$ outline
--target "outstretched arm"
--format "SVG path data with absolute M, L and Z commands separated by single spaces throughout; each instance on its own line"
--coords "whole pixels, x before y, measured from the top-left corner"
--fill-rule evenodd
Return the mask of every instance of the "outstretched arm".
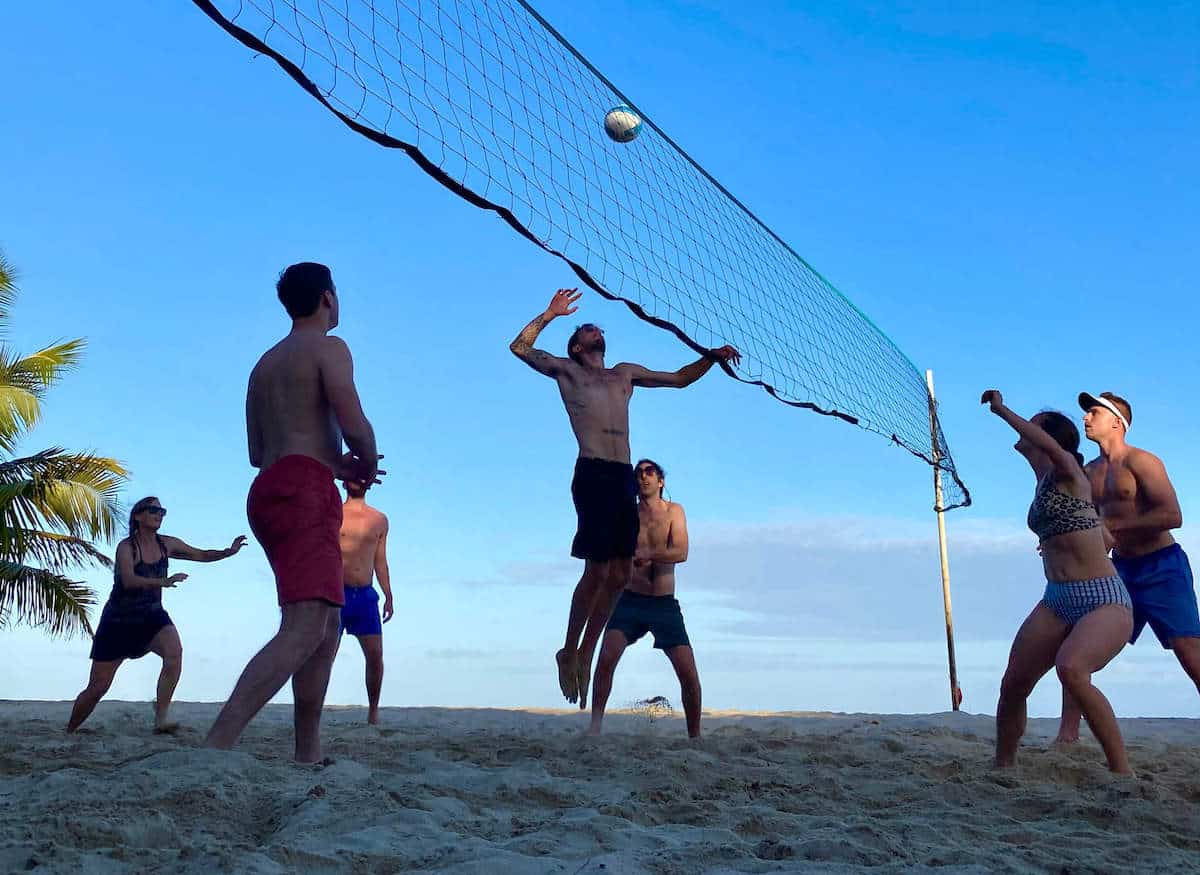
M 162 539 L 167 546 L 169 558 L 206 563 L 218 561 L 232 556 L 239 552 L 246 542 L 246 536 L 242 535 L 236 538 L 228 548 L 212 550 L 195 548 L 178 538 L 167 536 Z
M 641 365 L 630 363 L 618 365 L 617 369 L 624 371 L 630 378 L 635 387 L 650 388 L 685 388 L 698 380 L 708 372 L 716 362 L 731 362 L 735 365 L 740 362 L 740 353 L 731 346 L 727 345 L 713 350 L 696 361 L 674 372 L 653 371 Z
M 1136 481 L 1139 507 L 1136 515 L 1126 519 L 1115 518 L 1106 520 L 1106 524 L 1112 533 L 1121 533 L 1139 530 L 1162 531 L 1181 527 L 1183 522 L 1181 508 L 1174 488 L 1160 459 L 1150 453 L 1142 451 L 1133 453 L 1127 464 Z
M 1005 406 L 1001 393 L 997 390 L 987 390 L 982 395 L 981 402 L 989 405 L 991 411 L 1005 421 L 1023 438 L 1027 440 L 1048 456 L 1058 473 L 1071 476 L 1084 476 L 1078 461 L 1073 454 L 1061 447 L 1056 440 L 1040 427 L 1023 418 Z
M 554 377 L 560 373 L 567 361 L 532 346 L 542 331 L 551 321 L 559 316 L 570 315 L 578 309 L 575 305 L 581 296 L 575 289 L 558 289 L 546 310 L 531 321 L 510 344 L 510 351 L 535 370 L 547 376 Z

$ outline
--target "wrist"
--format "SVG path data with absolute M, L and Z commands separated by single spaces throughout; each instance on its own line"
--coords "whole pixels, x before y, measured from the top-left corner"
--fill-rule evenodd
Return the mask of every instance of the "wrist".
M 549 310 L 543 312 L 541 319 L 547 322 L 552 321 L 557 318 L 557 314 Z

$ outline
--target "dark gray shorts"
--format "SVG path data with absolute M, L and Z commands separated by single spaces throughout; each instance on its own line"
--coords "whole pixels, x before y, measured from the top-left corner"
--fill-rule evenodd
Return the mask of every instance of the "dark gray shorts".
M 626 590 L 622 594 L 607 626 L 607 630 L 617 630 L 624 634 L 629 644 L 633 644 L 648 632 L 654 635 L 654 648 L 666 651 L 678 646 L 690 646 L 679 603 L 674 596 L 651 596 Z

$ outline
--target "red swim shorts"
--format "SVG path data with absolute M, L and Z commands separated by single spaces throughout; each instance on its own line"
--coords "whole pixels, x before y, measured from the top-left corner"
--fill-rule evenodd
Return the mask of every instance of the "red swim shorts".
M 338 607 L 344 604 L 343 569 L 340 541 L 342 502 L 331 470 L 319 461 L 305 455 L 288 455 L 258 473 L 249 491 L 246 508 L 251 530 L 264 549 L 275 575 L 279 605 L 318 598 Z

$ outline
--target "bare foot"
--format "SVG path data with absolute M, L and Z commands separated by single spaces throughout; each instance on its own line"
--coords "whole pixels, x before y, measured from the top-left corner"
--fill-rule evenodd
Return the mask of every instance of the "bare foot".
M 585 734 L 593 737 L 601 735 L 601 725 L 592 723 L 589 727 Z
M 174 734 L 180 729 L 180 725 L 176 722 L 170 721 L 164 721 L 162 722 L 156 722 L 154 729 L 154 734 Z
M 556 659 L 560 689 L 564 697 L 570 702 L 575 702 L 578 695 L 578 690 L 576 676 L 576 654 L 568 652 L 565 648 L 559 650 L 556 654 Z
M 1069 733 L 1061 730 L 1053 742 L 1053 746 L 1066 746 L 1076 744 L 1079 740 L 1079 734 L 1077 730 L 1073 733 Z
M 368 719 L 367 721 L 369 725 L 377 725 L 379 722 L 379 715 L 378 710 L 371 710 L 368 715 Z
M 578 690 L 579 704 L 580 711 L 587 708 L 588 695 L 590 680 L 590 660 L 585 663 L 583 662 L 577 663 L 575 676 Z

